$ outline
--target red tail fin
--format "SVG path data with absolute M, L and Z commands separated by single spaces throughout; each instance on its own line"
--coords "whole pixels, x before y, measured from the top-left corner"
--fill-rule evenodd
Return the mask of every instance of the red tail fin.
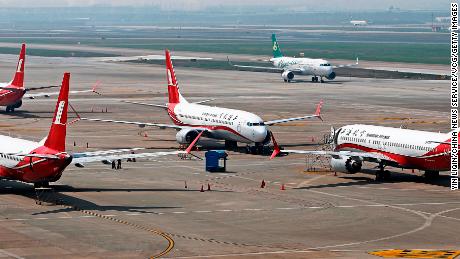
M 23 42 L 19 56 L 18 62 L 15 74 L 13 79 L 11 83 L 12 86 L 23 87 L 24 83 L 24 74 L 25 58 L 26 46 Z
M 179 103 L 181 99 L 180 96 L 179 89 L 172 62 L 169 50 L 166 49 L 165 52 L 166 64 L 166 68 L 168 84 L 168 89 L 169 103 Z
M 60 92 L 56 105 L 55 112 L 52 124 L 50 129 L 49 134 L 44 145 L 45 146 L 60 152 L 65 152 L 66 131 L 68 104 L 69 87 L 70 73 L 64 73 L 64 75 L 61 87 Z

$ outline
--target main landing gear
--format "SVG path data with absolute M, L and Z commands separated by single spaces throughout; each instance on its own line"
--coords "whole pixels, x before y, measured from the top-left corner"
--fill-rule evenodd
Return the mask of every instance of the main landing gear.
M 382 163 L 380 163 L 378 167 L 379 167 L 379 169 L 376 173 L 376 177 L 375 180 L 378 181 L 386 181 L 390 179 L 391 178 L 391 174 L 390 171 L 386 170 L 385 169 L 385 165 Z
M 313 76 L 315 77 L 312 77 L 312 82 L 318 82 L 319 78 L 317 76 Z M 324 83 L 323 77 L 320 77 L 320 82 L 323 83 Z
M 225 141 L 225 149 L 231 151 L 237 151 L 238 147 L 237 143 L 236 141 L 226 140 Z
M 14 112 L 15 108 L 14 106 L 7 106 L 6 108 L 6 112 L 9 113 L 10 112 Z
M 37 182 L 39 183 L 34 183 L 34 187 L 36 196 L 36 204 L 41 205 L 48 205 L 46 206 L 60 204 L 60 200 L 58 199 L 57 198 L 56 194 L 53 188 L 50 187 L 49 182 Z

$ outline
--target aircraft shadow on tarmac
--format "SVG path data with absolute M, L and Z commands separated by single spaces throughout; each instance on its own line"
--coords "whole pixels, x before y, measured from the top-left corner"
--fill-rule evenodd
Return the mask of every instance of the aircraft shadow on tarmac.
M 143 188 L 132 189 L 124 188 L 81 188 L 64 185 L 55 185 L 57 186 L 52 186 L 54 191 L 44 194 L 43 201 L 50 203 L 57 202 L 68 206 L 57 209 L 41 212 L 33 213 L 33 215 L 56 214 L 54 213 L 68 212 L 78 210 L 114 211 L 148 214 L 155 213 L 155 212 L 150 211 L 156 209 L 177 209 L 182 207 L 174 206 L 126 206 L 104 205 L 99 205 L 90 201 L 65 194 L 65 192 L 155 192 L 174 191 L 197 192 L 201 191 L 198 189 L 165 189 Z M 33 186 L 31 185 L 19 182 L 6 180 L 0 180 L 0 194 L 14 194 L 36 200 L 37 198 L 37 194 Z M 233 192 L 231 191 L 217 191 L 213 190 L 213 192 Z
M 2 115 L 17 118 L 49 118 L 47 117 L 51 118 L 51 115 L 44 117 L 36 115 L 37 112 L 29 113 L 31 112 L 25 111 L 18 111 L 12 112 L 0 111 L 0 115 Z M 50 114 L 48 111 L 47 114 Z
M 290 82 L 289 84 L 304 83 L 309 83 L 321 85 L 322 84 L 343 84 L 345 82 L 350 82 L 348 81 L 337 80 L 331 81 L 324 81 L 324 83 L 314 82 L 310 81 L 312 80 L 302 79 L 297 79 L 295 80 Z
M 422 176 L 395 172 L 391 172 L 391 179 L 383 181 L 378 181 L 374 180 L 375 176 L 375 170 L 364 170 L 361 174 L 368 174 L 371 176 L 369 177 L 353 175 L 338 176 L 342 179 L 350 180 L 352 181 L 347 182 L 328 184 L 301 187 L 293 189 L 317 189 L 334 187 L 347 186 L 377 185 L 387 183 L 400 183 L 405 182 L 420 183 L 437 186 L 446 187 L 450 187 L 450 176 L 446 175 L 441 175 L 436 179 L 432 179 L 428 180 Z

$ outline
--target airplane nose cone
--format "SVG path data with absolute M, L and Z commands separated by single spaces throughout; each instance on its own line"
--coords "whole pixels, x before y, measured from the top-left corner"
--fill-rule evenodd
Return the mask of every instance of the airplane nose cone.
M 262 126 L 259 126 L 255 128 L 254 131 L 255 142 L 264 142 L 265 139 L 268 134 L 268 131 L 266 127 Z

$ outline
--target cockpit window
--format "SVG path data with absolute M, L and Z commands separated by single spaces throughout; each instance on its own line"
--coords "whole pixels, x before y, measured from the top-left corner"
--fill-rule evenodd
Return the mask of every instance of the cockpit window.
M 331 64 L 327 63 L 323 64 L 320 64 L 320 66 L 331 66 Z
M 264 126 L 265 125 L 264 122 L 260 122 L 254 123 L 248 122 L 247 125 L 251 127 L 254 126 Z

